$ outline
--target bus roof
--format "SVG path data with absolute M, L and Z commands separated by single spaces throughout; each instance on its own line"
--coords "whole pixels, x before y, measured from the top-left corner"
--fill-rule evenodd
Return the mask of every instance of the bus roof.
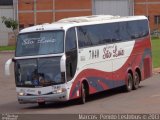
M 109 23 L 116 22 L 129 21 L 138 20 L 147 19 L 147 17 L 143 16 L 130 16 L 124 17 L 108 15 L 93 15 L 91 16 L 74 17 L 73 17 L 62 19 L 56 22 L 52 23 L 51 24 L 47 23 L 40 25 L 38 25 L 26 28 L 20 31 L 20 33 L 24 33 L 33 32 L 41 31 L 58 30 L 67 30 L 67 29 L 72 27 L 79 26 L 89 25 L 96 24 Z

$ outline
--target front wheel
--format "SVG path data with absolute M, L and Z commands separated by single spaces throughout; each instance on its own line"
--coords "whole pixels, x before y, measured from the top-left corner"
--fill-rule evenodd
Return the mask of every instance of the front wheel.
M 82 83 L 81 89 L 81 93 L 80 102 L 81 104 L 85 104 L 86 100 L 86 90 L 84 84 Z
M 128 73 L 127 78 L 127 82 L 125 86 L 125 90 L 126 92 L 130 92 L 133 88 L 133 78 L 131 74 L 132 73 Z

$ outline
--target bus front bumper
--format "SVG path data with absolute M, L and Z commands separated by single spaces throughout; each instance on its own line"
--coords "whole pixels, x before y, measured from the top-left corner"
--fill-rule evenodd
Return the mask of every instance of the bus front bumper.
M 28 95 L 24 96 L 18 96 L 18 100 L 20 104 L 30 103 L 34 103 L 49 102 L 58 102 L 67 101 L 68 100 L 67 95 L 67 93 L 65 92 L 63 93 L 57 94 L 43 95 L 32 95 L 26 96 Z

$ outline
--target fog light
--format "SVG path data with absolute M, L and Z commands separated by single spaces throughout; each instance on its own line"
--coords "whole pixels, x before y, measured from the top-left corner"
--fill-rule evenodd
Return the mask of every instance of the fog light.
M 26 94 L 23 92 L 19 92 L 18 95 L 20 96 L 24 96 Z
M 64 88 L 56 88 L 58 89 L 54 89 L 53 93 L 56 94 L 62 93 L 66 91 L 66 89 Z
M 57 93 L 62 93 L 66 91 L 66 89 L 65 88 L 61 88 L 57 90 Z

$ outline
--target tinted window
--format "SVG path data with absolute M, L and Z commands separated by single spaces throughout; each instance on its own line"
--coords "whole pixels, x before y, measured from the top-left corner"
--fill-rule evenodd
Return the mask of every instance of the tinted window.
M 5 5 L 9 6 L 7 5 L 13 5 L 13 0 L 0 0 L 0 6 L 3 5 L 1 6 Z
M 127 27 L 127 22 L 122 22 L 118 23 L 119 25 L 119 39 L 123 41 L 126 41 L 131 40 L 131 36 L 129 35 L 129 31 Z
M 18 37 L 17 43 L 16 54 L 17 57 L 22 56 L 27 56 L 40 55 L 53 54 L 62 53 L 63 51 L 64 45 L 63 47 L 64 36 L 64 32 L 62 31 L 48 31 L 46 32 L 40 32 L 30 33 L 20 34 Z
M 99 31 L 100 35 L 99 33 L 101 39 L 100 39 L 99 43 L 103 44 L 107 43 L 111 43 L 112 40 L 114 35 L 113 36 L 114 33 L 113 32 L 114 30 L 112 26 L 114 25 L 112 24 L 103 24 L 105 25 L 100 25 L 99 30 L 97 32 Z
M 154 22 L 155 24 L 159 24 L 160 22 L 160 15 L 156 15 L 155 17 L 154 15 Z
M 78 27 L 77 31 L 78 29 L 78 39 L 79 47 L 84 47 L 91 46 L 92 45 L 91 41 L 89 37 L 88 31 L 87 31 L 86 27 Z
M 50 86 L 56 84 L 64 83 L 63 79 L 61 79 L 60 62 L 60 58 L 62 57 L 53 57 L 49 58 L 43 58 L 35 59 L 21 60 L 17 60 L 15 63 L 15 69 L 16 85 L 20 87 L 25 86 L 23 87 L 45 86 Z
M 148 21 L 146 20 L 142 20 L 144 21 L 140 21 L 139 24 L 141 37 L 147 36 L 149 34 L 149 30 Z
M 127 28 L 128 27 L 129 34 L 132 40 L 133 39 L 140 38 L 148 35 L 149 31 L 148 27 L 148 23 L 147 20 L 140 20 L 136 21 L 132 21 L 128 22 Z
M 119 23 L 113 23 L 106 25 L 111 27 L 107 28 L 110 32 L 108 35 L 110 35 L 110 40 L 111 38 L 112 42 L 120 42 L 122 40 L 121 37 L 121 32 L 119 28 Z
M 110 25 L 112 24 L 102 24 L 98 25 L 93 25 L 78 27 L 78 37 L 79 47 L 84 47 L 97 45 L 99 44 L 110 43 L 112 39 L 117 39 L 115 38 L 116 36 L 114 34 L 116 30 L 115 30 L 113 26 L 115 24 Z
M 76 37 L 75 28 L 72 28 L 68 30 L 66 36 L 66 51 L 69 51 L 76 48 Z
M 77 49 L 76 40 L 76 35 L 75 28 L 72 28 L 68 30 L 66 36 L 66 75 L 67 81 L 73 80 L 72 79 L 74 76 L 76 71 L 77 65 L 77 51 L 76 47 Z
M 149 31 L 148 26 L 148 21 L 146 20 L 140 20 L 136 21 L 122 22 L 110 23 L 95 25 L 91 25 L 78 27 L 78 34 L 79 48 L 84 47 L 101 44 L 106 44 L 111 42 L 115 42 L 128 41 L 134 39 L 140 38 L 145 36 L 148 35 Z

